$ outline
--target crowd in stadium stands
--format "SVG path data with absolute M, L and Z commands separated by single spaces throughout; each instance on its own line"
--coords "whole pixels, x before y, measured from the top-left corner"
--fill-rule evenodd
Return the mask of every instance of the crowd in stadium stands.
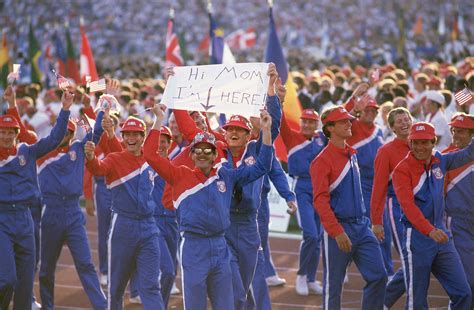
M 453 62 L 474 52 L 473 38 L 474 30 L 474 5 L 468 0 L 454 2 L 436 1 L 428 6 L 425 2 L 397 1 L 397 4 L 377 0 L 341 1 L 275 1 L 275 20 L 291 65 L 295 69 L 311 68 L 316 69 L 321 65 L 315 60 L 326 60 L 338 65 L 353 63 L 365 64 L 395 62 L 400 58 L 396 53 L 401 28 L 403 30 L 407 55 L 405 59 L 411 67 L 418 66 L 420 58 L 433 59 L 437 57 Z M 189 64 L 207 63 L 207 48 L 199 51 L 198 47 L 208 33 L 209 23 L 207 12 L 207 2 L 203 0 L 181 1 L 70 1 L 66 2 L 48 1 L 21 1 L 5 0 L 0 23 L 7 33 L 16 53 L 27 53 L 28 20 L 32 24 L 41 44 L 45 45 L 56 30 L 62 35 L 67 21 L 76 47 L 79 41 L 79 19 L 82 15 L 101 72 L 110 71 L 120 77 L 135 77 L 139 74 L 160 74 L 159 70 L 150 70 L 150 65 L 161 64 L 161 59 L 164 54 L 166 25 L 170 3 L 175 7 L 175 28 L 185 42 Z M 257 34 L 257 43 L 248 49 L 233 51 L 239 61 L 262 61 L 267 34 L 268 22 L 268 7 L 265 1 L 250 0 L 246 1 L 215 1 L 212 14 L 227 34 L 239 29 L 254 28 Z M 402 11 L 404 22 L 400 29 L 397 16 L 398 11 Z M 453 31 L 455 21 L 458 32 Z M 457 40 L 450 41 L 454 34 Z M 418 18 L 422 23 L 417 26 Z M 23 16 L 28 16 L 26 23 Z

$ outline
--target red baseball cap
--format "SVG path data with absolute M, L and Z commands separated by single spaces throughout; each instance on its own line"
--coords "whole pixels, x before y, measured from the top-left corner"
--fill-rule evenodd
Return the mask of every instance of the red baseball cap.
M 350 114 L 349 114 L 347 110 L 341 106 L 332 110 L 326 117 L 323 121 L 323 124 L 327 124 L 325 123 L 332 121 L 334 122 L 344 120 L 348 120 L 346 119 L 352 120 L 356 118 Z
M 436 137 L 435 130 L 434 126 L 432 124 L 425 122 L 419 122 L 414 124 L 413 123 L 408 139 L 411 140 L 431 140 L 435 138 Z
M 170 140 L 172 138 L 172 134 L 170 129 L 168 128 L 170 127 L 165 126 L 161 126 L 160 130 L 160 134 L 162 135 L 166 135 L 169 136 Z
M 300 119 L 318 120 L 320 119 L 320 118 L 317 112 L 312 109 L 304 109 L 301 114 Z
M 3 115 L 1 116 L 0 117 L 0 128 L 9 128 L 20 129 L 20 126 L 18 122 L 13 116 L 9 115 Z
M 194 138 L 191 144 L 191 148 L 193 148 L 196 144 L 201 143 L 207 143 L 216 148 L 216 139 L 214 135 L 210 133 L 204 132 L 199 132 Z
M 244 117 L 240 115 L 232 115 L 228 121 L 221 127 L 226 130 L 228 129 L 226 128 L 233 126 L 242 128 L 248 131 L 252 130 L 251 129 L 251 126 L 248 120 Z
M 452 127 L 463 128 L 470 129 L 474 129 L 474 124 L 473 115 L 463 114 L 458 114 L 454 116 L 453 116 L 450 123 L 448 124 Z
M 67 130 L 69 130 L 73 132 L 75 132 L 76 128 L 76 124 L 73 120 L 69 119 L 67 127 Z
M 370 97 L 369 98 L 365 107 L 368 107 L 378 109 L 380 108 L 374 98 Z
M 143 121 L 139 119 L 133 117 L 129 117 L 122 126 L 121 131 L 122 132 L 145 132 L 145 125 Z

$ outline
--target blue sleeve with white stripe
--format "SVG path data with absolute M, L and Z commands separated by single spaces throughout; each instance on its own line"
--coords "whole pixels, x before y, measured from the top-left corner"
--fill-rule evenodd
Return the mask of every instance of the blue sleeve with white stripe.
M 45 155 L 53 150 L 60 144 L 66 133 L 67 129 L 68 120 L 69 120 L 70 111 L 61 110 L 56 121 L 56 123 L 51 132 L 47 137 L 41 139 L 36 143 L 32 145 L 29 150 L 32 156 L 39 158 Z

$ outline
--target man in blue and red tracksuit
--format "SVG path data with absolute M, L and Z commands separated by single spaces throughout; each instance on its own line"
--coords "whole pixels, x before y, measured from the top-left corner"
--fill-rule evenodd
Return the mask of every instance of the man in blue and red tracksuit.
M 175 208 L 179 208 L 180 231 L 182 238 L 180 247 L 181 256 L 184 308 L 201 309 L 207 309 L 207 299 L 205 295 L 209 295 L 213 309 L 233 309 L 233 290 L 228 278 L 233 276 L 230 263 L 231 257 L 223 234 L 230 225 L 229 211 L 234 185 L 251 182 L 260 177 L 270 170 L 272 155 L 270 127 L 272 122 L 267 112 L 262 113 L 263 134 L 261 152 L 254 164 L 249 166 L 243 165 L 236 169 L 220 164 L 214 166 L 218 153 L 215 137 L 211 134 L 205 133 L 197 133 L 191 145 L 191 157 L 195 165 L 194 170 L 185 166 L 176 166 L 170 163 L 168 159 L 160 156 L 156 153 L 158 146 L 159 127 L 163 117 L 163 111 L 157 106 L 153 111 L 157 116 L 154 127 L 146 141 L 144 150 L 146 158 L 150 164 L 166 182 L 173 186 L 173 199 Z
M 159 282 L 160 251 L 158 239 L 159 231 L 153 216 L 155 206 L 151 198 L 153 186 L 154 172 L 146 162 L 141 149 L 145 138 L 145 125 L 141 120 L 131 117 L 126 120 L 121 129 L 125 151 L 109 154 L 104 160 L 100 161 L 94 156 L 95 145 L 91 142 L 86 143 L 85 148 L 87 161 L 86 167 L 92 174 L 105 176 L 107 185 L 112 192 L 112 219 L 108 242 L 109 269 L 108 286 L 108 309 L 122 309 L 124 291 L 129 280 L 134 271 L 138 272 L 141 299 L 145 309 L 164 309 L 163 301 L 160 293 Z
M 68 131 L 57 149 L 40 158 L 37 162 L 38 168 L 38 178 L 43 204 L 40 233 L 41 243 L 41 262 L 39 274 L 40 290 L 42 309 L 54 309 L 54 289 L 56 265 L 64 244 L 67 244 L 73 258 L 75 266 L 83 287 L 94 309 L 103 309 L 107 307 L 106 297 L 100 286 L 98 277 L 93 263 L 85 227 L 85 218 L 80 206 L 79 199 L 83 192 L 84 160 L 84 145 L 91 138 L 92 132 L 88 133 L 82 141 L 72 141 L 76 130 L 76 125 L 71 119 L 68 123 Z M 97 119 L 93 140 L 97 143 L 102 133 L 100 123 L 104 112 L 100 112 Z
M 39 140 L 36 144 L 30 145 L 16 143 L 20 125 L 13 116 L 0 116 L 0 254 L 0 303 L 1 309 L 7 309 L 14 291 L 14 309 L 31 309 L 35 260 L 35 245 L 33 223 L 29 207 L 32 203 L 36 203 L 40 196 L 37 180 L 37 173 L 36 160 L 57 147 L 62 140 L 66 132 L 70 106 L 73 102 L 74 93 L 64 92 L 62 99 L 62 109 L 58 116 L 56 124 L 48 137 Z
M 405 158 L 409 151 L 408 138 L 410 130 L 412 126 L 412 117 L 409 111 L 401 106 L 390 111 L 388 115 L 388 121 L 389 125 L 397 138 L 384 145 L 379 149 L 375 158 L 374 169 L 374 182 L 371 200 L 371 218 L 373 231 L 380 242 L 389 237 L 390 231 L 395 244 L 395 248 L 402 258 L 403 233 L 404 228 L 401 219 L 402 214 L 398 200 L 393 187 L 391 176 L 395 168 L 403 158 Z M 404 268 L 400 268 L 388 283 L 386 289 L 384 305 L 390 308 L 402 296 L 405 291 Z M 391 229 L 386 231 L 385 224 L 386 217 L 388 218 Z M 402 259 L 402 265 L 405 263 Z
M 346 110 L 359 117 L 353 121 L 351 129 L 352 133 L 352 137 L 347 140 L 348 144 L 357 151 L 357 158 L 360 170 L 362 191 L 366 212 L 366 216 L 370 218 L 370 205 L 373 185 L 374 183 L 374 162 L 378 150 L 383 144 L 383 134 L 381 128 L 375 124 L 375 119 L 377 115 L 379 107 L 374 99 L 368 95 L 358 100 L 351 98 L 345 105 Z M 391 251 L 391 240 L 390 235 L 387 235 L 380 244 L 386 270 L 389 276 L 394 275 Z M 384 216 L 384 225 L 388 230 L 388 218 Z
M 359 170 L 357 162 L 356 151 L 346 144 L 346 139 L 351 138 L 351 120 L 355 118 L 342 107 L 334 107 L 324 111 L 321 117 L 323 124 L 323 132 L 329 139 L 328 145 L 316 158 L 311 164 L 310 172 L 313 188 L 313 203 L 320 217 L 324 228 L 323 249 L 324 272 L 323 285 L 323 309 L 341 309 L 342 287 L 347 266 L 351 261 L 355 263 L 367 283 L 364 288 L 361 309 L 382 309 L 384 296 L 385 285 L 387 277 L 380 248 L 378 242 L 370 228 L 370 221 L 365 215 L 365 208 L 362 193 Z
M 460 256 L 467 278 L 471 288 L 471 294 L 474 299 L 474 230 L 474 199 L 472 193 L 474 186 L 474 161 L 472 161 L 456 169 L 447 172 L 445 179 L 445 192 L 446 212 L 450 219 L 450 229 L 453 235 L 453 239 L 455 247 Z M 444 153 L 452 152 L 466 148 L 471 140 L 474 136 L 474 116 L 465 114 L 457 114 L 452 119 L 450 123 L 452 136 L 452 145 L 442 152 Z M 471 303 L 471 309 L 474 305 L 474 300 Z
M 316 281 L 316 273 L 320 255 L 320 249 L 322 233 L 321 225 L 319 216 L 313 206 L 313 194 L 309 169 L 311 163 L 327 144 L 327 139 L 322 132 L 316 132 L 320 119 L 318 113 L 311 109 L 304 109 L 300 117 L 300 121 L 301 128 L 299 132 L 291 129 L 285 116 L 282 117 L 281 134 L 282 139 L 288 151 L 288 169 L 289 173 L 295 180 L 294 188 L 298 205 L 298 215 L 299 225 L 303 233 L 303 238 L 300 249 L 299 266 L 296 281 L 295 288 L 298 295 L 318 294 L 322 294 L 322 288 L 320 282 Z
M 287 212 L 292 215 L 297 211 L 295 200 L 295 194 L 290 190 L 287 177 L 280 163 L 273 153 L 272 165 L 271 169 L 264 178 L 261 194 L 261 203 L 259 208 L 257 217 L 258 225 L 258 230 L 261 241 L 261 247 L 258 252 L 258 258 L 254 276 L 251 286 L 250 292 L 254 298 L 248 298 L 246 309 L 271 309 L 271 303 L 266 278 L 266 267 L 267 262 L 271 263 L 269 244 L 269 233 L 270 211 L 268 196 L 270 189 L 270 179 L 282 198 L 283 197 L 287 203 L 288 207 Z
M 5 115 L 10 115 L 14 117 L 18 122 L 20 127 L 18 136 L 17 141 L 21 143 L 33 144 L 37 142 L 37 136 L 34 132 L 27 130 L 21 120 L 16 104 L 16 94 L 12 87 L 13 86 L 8 86 L 4 93 L 4 98 L 8 103 L 8 108 Z M 41 217 L 41 198 L 39 197 L 34 204 L 34 202 L 29 206 L 32 217 L 34 224 L 35 250 L 35 274 L 38 268 L 39 258 L 40 257 L 39 252 L 40 244 L 39 229 Z M 41 309 L 41 305 L 37 302 L 33 292 L 32 310 Z
M 438 152 L 432 153 L 436 142 L 435 128 L 430 123 L 420 122 L 412 125 L 409 136 L 411 152 L 398 164 L 393 173 L 393 185 L 404 215 L 402 219 L 405 227 L 405 244 L 403 250 L 403 255 L 407 289 L 406 309 L 424 309 L 427 304 L 427 294 L 430 282 L 431 272 L 438 279 L 450 298 L 450 309 L 469 309 L 471 301 L 471 291 L 458 254 L 455 249 L 451 236 L 445 226 L 444 215 L 445 208 L 444 193 L 444 176 L 447 171 L 460 167 L 474 159 L 474 139 L 468 147 L 460 151 L 442 155 Z

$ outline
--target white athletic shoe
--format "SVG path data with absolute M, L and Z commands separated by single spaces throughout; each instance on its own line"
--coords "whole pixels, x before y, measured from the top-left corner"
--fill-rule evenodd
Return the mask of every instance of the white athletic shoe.
M 286 284 L 286 280 L 282 278 L 281 279 L 278 275 L 274 275 L 266 278 L 266 283 L 268 287 L 272 287 L 281 286 L 285 284 Z
M 142 304 L 142 302 L 140 296 L 135 296 L 137 297 L 130 297 L 129 299 L 129 303 L 132 304 Z
M 296 279 L 295 288 L 296 292 L 298 295 L 307 296 L 309 293 L 308 288 L 308 284 L 306 275 L 297 275 Z
M 108 284 L 108 276 L 104 274 L 100 274 L 99 279 L 100 285 L 105 286 Z
M 308 282 L 308 286 L 309 294 L 318 295 L 322 295 L 323 293 L 323 288 L 320 281 L 316 281 L 314 282 Z
M 180 294 L 180 290 L 177 288 L 175 283 L 173 283 L 173 286 L 170 292 L 170 295 L 176 295 Z
M 41 304 L 40 304 L 36 301 L 32 301 L 32 305 L 31 309 L 34 310 L 41 310 Z
M 346 272 L 344 279 L 344 284 L 348 283 L 349 281 L 348 275 Z

